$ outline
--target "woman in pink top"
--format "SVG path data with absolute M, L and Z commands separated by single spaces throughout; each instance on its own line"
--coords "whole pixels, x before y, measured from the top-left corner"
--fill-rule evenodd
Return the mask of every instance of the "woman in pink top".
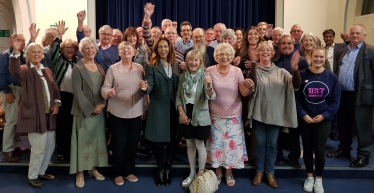
M 242 110 L 241 96 L 247 96 L 253 92 L 254 88 L 254 84 L 252 80 L 248 79 L 244 79 L 243 75 L 240 69 L 229 64 L 233 61 L 234 51 L 233 47 L 227 43 L 221 43 L 216 48 L 214 52 L 214 58 L 218 64 L 210 67 L 205 71 L 211 76 L 216 95 L 216 99 L 214 101 L 210 101 L 209 106 L 211 118 L 211 134 L 206 143 L 207 153 L 207 162 L 211 164 L 213 168 L 217 168 L 216 171 L 218 181 L 220 182 L 223 173 L 222 168 L 226 168 L 226 182 L 228 186 L 234 186 L 235 182 L 232 173 L 232 168 L 244 168 L 244 161 L 248 161 L 241 116 Z

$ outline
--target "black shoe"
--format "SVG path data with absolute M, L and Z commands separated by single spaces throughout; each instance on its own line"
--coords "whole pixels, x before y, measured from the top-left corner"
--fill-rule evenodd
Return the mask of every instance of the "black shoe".
M 368 165 L 369 161 L 368 156 L 361 156 L 363 157 L 358 157 L 356 160 L 351 163 L 349 167 L 363 167 L 367 165 Z
M 159 169 L 159 171 L 158 171 L 156 176 L 154 180 L 155 185 L 158 186 L 162 186 L 164 183 L 164 179 L 163 181 L 164 177 L 164 171 L 163 169 Z
M 299 159 L 293 160 L 290 159 L 289 161 L 291 166 L 295 168 L 301 168 L 301 163 L 300 165 Z
M 28 183 L 32 186 L 36 188 L 43 188 L 43 184 L 40 179 L 36 178 L 37 179 L 29 180 L 28 179 Z
M 339 157 L 349 158 L 351 157 L 350 152 L 345 152 L 341 150 L 338 149 L 335 153 L 328 153 L 326 156 L 326 157 L 331 158 L 341 158 Z
M 278 165 L 282 164 L 284 160 L 280 159 L 276 159 L 275 164 L 275 165 L 279 166 Z
M 334 141 L 338 141 L 338 133 L 330 133 L 329 136 L 330 139 Z
M 171 183 L 170 169 L 166 169 L 164 173 L 164 179 L 163 177 L 164 182 L 162 183 L 166 186 L 169 186 Z

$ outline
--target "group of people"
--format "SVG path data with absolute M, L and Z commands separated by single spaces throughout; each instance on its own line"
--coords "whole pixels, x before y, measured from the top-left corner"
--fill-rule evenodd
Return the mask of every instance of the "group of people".
M 169 19 L 163 20 L 161 28 L 153 25 L 151 19 L 155 6 L 148 2 L 144 8 L 144 19 L 141 27 L 130 27 L 123 31 L 104 25 L 99 30 L 99 40 L 90 37 L 91 29 L 83 24 L 86 17 L 85 10 L 78 13 L 77 41 L 62 38 L 67 29 L 64 21 L 56 22 L 56 28 L 47 29 L 42 45 L 34 42 L 39 33 L 34 23 L 29 28 L 31 39 L 26 46 L 23 34 L 13 34 L 9 41 L 11 48 L 3 52 L 0 59 L 0 88 L 4 94 L 4 106 L 7 120 L 4 131 L 3 154 L 8 162 L 20 161 L 17 155 L 30 150 L 17 147 L 20 133 L 28 133 L 31 149 L 28 181 L 33 187 L 43 188 L 42 180 L 55 180 L 54 176 L 45 172 L 56 146 L 59 161 L 70 160 L 70 174 L 76 174 L 75 185 L 80 188 L 85 186 L 84 171 L 97 180 L 105 180 L 96 167 L 108 166 L 108 148 L 112 157 L 114 184 L 123 185 L 125 179 L 131 182 L 139 181 L 134 173 L 136 154 L 143 127 L 145 127 L 144 137 L 149 143 L 154 153 L 157 165 L 155 186 L 171 185 L 171 171 L 176 149 L 181 138 L 186 139 L 190 173 L 180 184 L 187 188 L 208 162 L 214 168 L 219 182 L 224 179 L 228 186 L 235 186 L 233 170 L 243 168 L 246 161 L 256 163 L 256 174 L 251 183 L 256 186 L 261 184 L 264 174 L 271 188 L 278 188 L 274 174 L 276 165 L 284 160 L 282 145 L 286 139 L 290 145 L 289 159 L 292 166 L 300 168 L 300 135 L 303 143 L 303 155 L 307 176 L 303 189 L 308 192 L 323 192 L 322 178 L 325 162 L 324 152 L 328 137 L 334 137 L 336 132 L 340 142 L 339 149 L 326 157 L 350 157 L 353 129 L 357 128 L 358 143 L 357 158 L 350 167 L 363 167 L 367 165 L 373 142 L 371 125 L 373 120 L 374 47 L 365 43 L 366 31 L 362 24 L 352 25 L 349 34 L 340 34 L 347 42 L 340 44 L 334 43 L 335 32 L 330 29 L 323 32 L 325 47 L 313 33 L 304 33 L 300 25 L 293 25 L 289 36 L 279 27 L 274 28 L 263 21 L 245 31 L 240 28 L 229 29 L 221 22 L 208 29 L 194 28 L 186 21 L 181 23 L 179 38 L 175 24 Z M 198 171 L 196 171 L 196 149 L 198 153 Z M 337 125 L 338 132 L 329 131 Z M 315 160 L 315 175 L 314 179 L 313 160 Z

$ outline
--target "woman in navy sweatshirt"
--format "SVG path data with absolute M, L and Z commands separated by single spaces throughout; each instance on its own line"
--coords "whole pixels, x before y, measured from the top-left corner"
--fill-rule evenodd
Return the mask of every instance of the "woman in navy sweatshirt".
M 325 70 L 324 66 L 326 58 L 326 49 L 322 48 L 317 48 L 312 51 L 310 67 L 301 71 L 302 85 L 296 93 L 297 110 L 299 121 L 299 129 L 301 129 L 301 134 L 303 143 L 304 151 L 303 157 L 308 178 L 305 181 L 303 189 L 307 192 L 312 192 L 314 187 L 314 192 L 323 192 L 322 179 L 322 175 L 325 163 L 324 152 L 331 125 L 331 122 L 338 109 L 340 101 L 341 91 L 340 85 L 335 74 L 329 70 Z M 316 181 L 313 177 L 313 151 L 315 155 Z

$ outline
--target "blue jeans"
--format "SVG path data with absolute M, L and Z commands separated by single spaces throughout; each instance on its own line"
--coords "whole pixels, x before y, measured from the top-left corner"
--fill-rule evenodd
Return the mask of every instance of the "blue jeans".
M 276 160 L 277 152 L 277 142 L 280 128 L 282 127 L 274 125 L 267 124 L 254 120 L 253 121 L 253 126 L 255 138 L 255 158 L 256 162 L 257 172 L 262 172 L 266 171 L 267 174 L 274 174 L 275 160 Z

